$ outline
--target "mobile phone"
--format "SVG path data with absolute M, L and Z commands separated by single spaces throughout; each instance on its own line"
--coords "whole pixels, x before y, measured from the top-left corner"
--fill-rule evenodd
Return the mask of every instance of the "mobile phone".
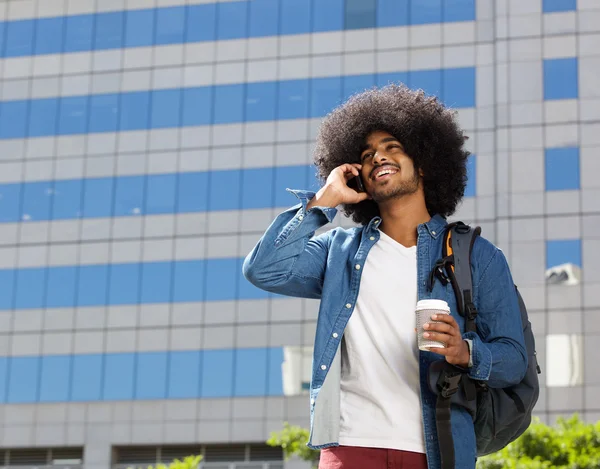
M 351 188 L 358 192 L 365 192 L 365 191 L 361 176 L 360 175 L 352 178 L 348 181 L 347 185 Z

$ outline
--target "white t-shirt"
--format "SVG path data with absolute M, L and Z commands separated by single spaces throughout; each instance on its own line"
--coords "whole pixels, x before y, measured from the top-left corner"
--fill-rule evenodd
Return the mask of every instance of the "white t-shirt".
M 355 309 L 346 327 L 342 344 L 341 409 L 340 445 L 393 449 L 424 453 L 425 449 L 421 410 L 418 353 L 415 329 L 415 310 L 417 299 L 417 271 L 416 246 L 406 248 L 381 231 L 381 238 L 371 249 L 364 264 L 360 289 Z

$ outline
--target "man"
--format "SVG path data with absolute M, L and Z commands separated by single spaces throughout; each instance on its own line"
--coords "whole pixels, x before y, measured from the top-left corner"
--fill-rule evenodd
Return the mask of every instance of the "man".
M 395 84 L 358 94 L 329 114 L 320 127 L 314 159 L 325 185 L 316 193 L 293 191 L 301 202 L 278 216 L 243 263 L 244 276 L 259 288 L 280 294 L 321 299 L 314 349 L 310 395 L 311 429 L 309 447 L 321 449 L 320 469 L 441 468 L 435 417 L 435 395 L 429 390 L 426 380 L 429 363 L 442 359 L 465 370 L 472 379 L 486 382 L 489 387 L 505 387 L 520 382 L 526 372 L 527 362 L 518 303 L 509 268 L 502 252 L 485 239 L 477 238 L 472 255 L 474 295 L 478 313 L 478 334 L 464 332 L 464 319 L 458 314 L 452 286 L 428 280 L 436 261 L 442 257 L 442 243 L 447 225 L 445 218 L 452 214 L 465 193 L 467 152 L 463 147 L 465 139 L 452 113 L 434 98 Z M 475 468 L 476 448 L 473 420 L 465 408 L 453 405 L 451 417 L 456 469 Z M 447 344 L 434 352 L 420 352 L 416 346 L 415 309 L 417 299 L 439 298 L 449 303 L 452 315 L 436 318 L 443 323 L 425 326 L 427 337 Z M 315 237 L 313 232 L 332 221 L 339 206 L 361 226 L 347 230 L 337 228 Z M 355 190 L 358 176 L 363 183 L 365 192 Z

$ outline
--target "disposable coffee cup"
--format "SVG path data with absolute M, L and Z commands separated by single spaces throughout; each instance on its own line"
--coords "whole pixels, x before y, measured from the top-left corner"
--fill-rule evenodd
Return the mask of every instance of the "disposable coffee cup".
M 416 307 L 416 316 L 417 342 L 419 350 L 425 351 L 429 351 L 434 348 L 445 348 L 445 344 L 442 342 L 432 340 L 424 338 L 423 335 L 426 330 L 422 327 L 427 323 L 439 323 L 442 321 L 433 321 L 430 316 L 444 314 L 450 314 L 450 309 L 446 301 L 434 299 L 419 300 Z

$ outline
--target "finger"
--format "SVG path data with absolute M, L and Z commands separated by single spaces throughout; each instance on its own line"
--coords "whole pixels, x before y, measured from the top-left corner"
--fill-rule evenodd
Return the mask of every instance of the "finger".
M 358 192 L 358 202 L 361 202 L 370 198 L 370 196 L 365 192 Z
M 436 315 L 432 315 L 431 319 L 434 321 L 442 322 L 448 324 L 455 326 L 453 327 L 458 327 L 458 325 L 454 317 L 449 314 L 434 314 Z
M 423 325 L 423 329 L 427 331 L 440 332 L 451 334 L 457 331 L 457 329 L 453 327 L 449 324 L 443 323 L 444 324 L 438 323 L 426 323 Z
M 454 336 L 448 334 L 437 332 L 426 332 L 422 335 L 425 339 L 430 340 L 441 342 L 449 346 L 455 345 L 456 341 Z

